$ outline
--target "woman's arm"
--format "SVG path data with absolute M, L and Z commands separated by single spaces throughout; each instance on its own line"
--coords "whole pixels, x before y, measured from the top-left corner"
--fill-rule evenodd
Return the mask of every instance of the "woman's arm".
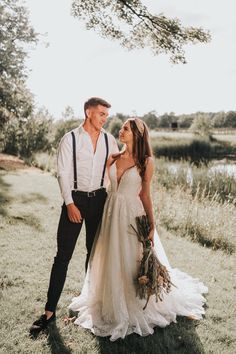
M 148 157 L 147 161 L 145 174 L 142 183 L 142 188 L 139 195 L 141 200 L 143 204 L 144 209 L 148 218 L 151 228 L 149 238 L 152 242 L 153 243 L 154 232 L 155 228 L 154 215 L 151 196 L 150 191 L 151 182 L 154 170 L 154 162 L 152 157 Z

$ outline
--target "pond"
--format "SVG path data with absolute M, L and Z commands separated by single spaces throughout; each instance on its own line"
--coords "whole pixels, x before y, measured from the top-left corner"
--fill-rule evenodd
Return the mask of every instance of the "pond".
M 236 179 L 236 163 L 224 163 L 216 161 L 213 161 L 211 165 L 209 167 L 206 172 L 208 175 L 212 174 L 216 174 L 218 173 L 227 175 Z M 173 173 L 177 173 L 180 169 L 184 169 L 186 172 L 186 178 L 188 183 L 191 184 L 192 180 L 192 166 L 190 165 L 180 163 L 176 162 L 169 162 L 171 163 L 167 163 L 167 167 L 170 172 Z

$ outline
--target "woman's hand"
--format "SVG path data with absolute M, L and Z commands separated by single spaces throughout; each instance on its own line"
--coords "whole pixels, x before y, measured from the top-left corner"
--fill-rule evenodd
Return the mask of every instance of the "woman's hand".
M 151 229 L 149 233 L 148 239 L 151 241 L 152 245 L 153 248 L 154 246 L 154 229 Z

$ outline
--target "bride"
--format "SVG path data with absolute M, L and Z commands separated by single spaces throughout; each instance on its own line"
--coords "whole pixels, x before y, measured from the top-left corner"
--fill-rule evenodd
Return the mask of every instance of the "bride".
M 177 315 L 186 316 L 192 319 L 201 319 L 205 311 L 203 307 L 206 299 L 201 295 L 209 290 L 198 280 L 170 266 L 155 227 L 154 216 L 150 192 L 150 187 L 154 166 L 147 127 L 143 121 L 137 118 L 127 119 L 119 133 L 119 138 L 126 148 L 119 154 L 110 158 L 107 163 L 110 181 L 110 187 L 104 209 L 102 221 L 98 229 L 81 294 L 73 298 L 69 308 L 78 312 L 78 316 L 74 323 L 90 330 L 97 336 L 110 336 L 110 340 L 114 341 L 132 333 L 136 333 L 142 336 L 152 334 L 155 326 L 164 327 L 175 321 Z M 142 257 L 142 245 L 139 241 L 134 231 L 130 225 L 135 225 L 135 217 L 147 214 L 151 229 L 149 238 L 152 242 L 156 254 L 160 261 L 168 269 L 173 285 L 171 291 L 163 296 L 163 301 L 156 302 L 156 298 L 153 294 L 149 300 L 147 307 L 143 310 L 146 300 L 136 297 L 135 281 L 137 278 L 139 267 Z

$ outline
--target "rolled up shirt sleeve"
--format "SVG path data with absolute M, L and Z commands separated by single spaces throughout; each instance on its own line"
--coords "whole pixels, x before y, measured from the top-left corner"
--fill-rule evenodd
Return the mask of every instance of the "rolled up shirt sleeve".
M 73 180 L 72 174 L 73 170 L 73 158 L 72 143 L 71 134 L 67 133 L 61 140 L 59 145 L 57 157 L 57 175 L 59 186 L 60 186 L 61 194 L 64 200 L 66 205 L 73 203 L 72 194 L 71 196 L 71 191 Z

